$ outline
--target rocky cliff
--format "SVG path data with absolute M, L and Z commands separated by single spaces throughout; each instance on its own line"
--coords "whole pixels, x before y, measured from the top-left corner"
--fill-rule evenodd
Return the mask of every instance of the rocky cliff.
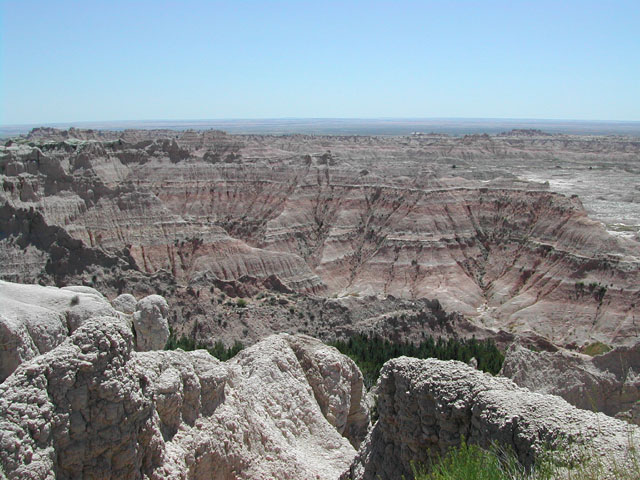
M 598 414 L 575 408 L 559 397 L 538 394 L 517 386 L 508 379 L 489 376 L 457 361 L 443 362 L 435 359 L 421 360 L 402 357 L 387 362 L 383 368 L 378 386 L 377 410 L 380 417 L 367 437 L 351 467 L 341 478 L 346 479 L 382 479 L 412 478 L 411 462 L 428 466 L 429 460 L 445 453 L 448 448 L 458 446 L 464 440 L 488 448 L 494 443 L 513 452 L 524 465 L 532 465 L 539 454 L 549 446 L 579 452 L 583 449 L 593 458 L 605 458 L 609 466 L 615 462 L 619 467 L 634 462 L 631 448 L 640 438 L 640 429 L 602 414 Z M 606 469 L 602 478 L 613 478 L 613 470 Z

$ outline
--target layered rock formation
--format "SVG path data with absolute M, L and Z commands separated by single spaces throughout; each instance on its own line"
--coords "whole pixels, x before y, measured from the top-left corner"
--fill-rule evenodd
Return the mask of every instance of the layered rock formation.
M 0 386 L 0 465 L 7 479 L 90 478 L 138 479 L 184 478 L 203 479 L 337 478 L 356 453 L 351 444 L 359 444 L 367 430 L 368 416 L 363 400 L 362 376 L 350 359 L 308 337 L 273 336 L 247 349 L 226 364 L 219 361 L 204 351 L 135 351 L 136 342 L 128 319 L 113 312 L 111 316 L 90 316 L 68 338 L 48 352 L 23 362 Z M 55 290 L 58 299 L 67 293 L 44 287 L 12 286 L 15 292 L 22 292 L 25 308 L 34 308 L 34 317 L 39 316 L 35 303 L 23 297 L 35 287 L 41 293 Z M 153 298 L 139 303 L 157 305 L 159 299 Z
M 639 300 L 640 244 L 608 234 L 602 224 L 589 219 L 579 199 L 551 193 L 545 184 L 522 181 L 508 171 L 514 163 L 527 171 L 526 178 L 539 178 L 560 163 L 581 171 L 596 166 L 601 176 L 614 163 L 632 180 L 640 146 L 634 139 L 532 135 L 445 137 L 395 137 L 231 136 L 216 132 L 139 131 L 103 132 L 39 130 L 25 140 L 0 148 L 3 211 L 0 253 L 6 261 L 1 275 L 16 280 L 56 282 L 82 281 L 115 295 L 127 291 L 139 294 L 158 291 L 171 298 L 170 286 L 216 285 L 221 282 L 277 285 L 289 291 L 325 295 L 391 295 L 407 299 L 436 298 L 450 311 L 458 311 L 483 328 L 520 333 L 532 331 L 560 344 L 600 342 L 631 345 L 636 337 L 635 314 Z M 194 313 L 200 325 L 207 322 L 206 314 Z
M 556 446 L 577 452 L 584 448 L 594 459 L 601 457 L 622 467 L 634 460 L 630 448 L 640 440 L 640 429 L 602 414 L 598 414 L 575 408 L 559 397 L 534 393 L 519 387 L 509 380 L 482 373 L 462 363 L 453 361 L 445 362 L 433 359 L 421 360 L 402 357 L 387 362 L 383 368 L 378 386 L 378 399 L 377 408 L 379 419 L 367 437 L 351 467 L 341 478 L 381 480 L 413 477 L 409 463 L 428 464 L 429 459 L 445 453 L 448 448 L 460 445 L 463 438 L 488 449 L 493 442 L 514 452 L 522 463 L 530 466 L 546 445 Z M 615 475 L 611 469 L 603 473 Z
M 583 409 L 598 411 L 639 424 L 640 378 L 637 371 L 640 364 L 640 343 L 630 347 L 619 347 L 608 352 L 594 357 L 561 349 L 554 352 L 536 352 L 515 343 L 507 351 L 501 374 L 512 379 L 516 383 L 533 391 L 560 396 L 573 405 Z

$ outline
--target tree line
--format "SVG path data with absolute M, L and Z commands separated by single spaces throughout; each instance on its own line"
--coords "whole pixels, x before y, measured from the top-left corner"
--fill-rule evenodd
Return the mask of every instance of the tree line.
M 437 358 L 441 360 L 457 360 L 467 363 L 475 357 L 479 369 L 495 375 L 500 371 L 505 357 L 492 339 L 486 340 L 478 340 L 474 337 L 470 339 L 442 338 L 435 339 L 430 336 L 420 343 L 416 344 L 409 342 L 392 342 L 377 335 L 357 334 L 346 340 L 337 340 L 329 343 L 342 353 L 350 357 L 357 365 L 363 374 L 366 387 L 369 388 L 375 384 L 384 363 L 389 360 L 401 356 L 408 356 L 422 359 L 429 358 Z
M 226 347 L 224 343 L 220 341 L 215 342 L 214 346 L 210 346 L 197 342 L 193 339 L 183 335 L 178 339 L 174 334 L 172 329 L 170 329 L 170 335 L 166 345 L 165 346 L 165 350 L 172 350 L 181 349 L 185 351 L 191 351 L 199 349 L 205 349 L 213 356 L 222 361 L 226 361 L 233 357 L 245 347 L 240 341 L 236 340 L 232 346 Z

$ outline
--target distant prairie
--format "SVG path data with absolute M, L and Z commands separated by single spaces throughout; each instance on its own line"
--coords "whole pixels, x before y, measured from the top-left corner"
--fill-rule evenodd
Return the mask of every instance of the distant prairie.
M 47 126 L 62 128 L 74 127 L 107 130 L 142 129 L 171 129 L 176 130 L 201 129 L 219 129 L 229 133 L 248 134 L 279 134 L 352 135 L 406 135 L 414 133 L 433 133 L 453 135 L 478 134 L 482 133 L 495 134 L 516 129 L 536 129 L 551 133 L 582 135 L 617 135 L 640 136 L 640 121 L 549 120 L 525 119 L 442 118 L 377 118 L 367 119 L 345 118 L 283 118 L 279 119 L 224 119 L 202 120 L 159 120 L 88 122 L 68 122 L 47 124 L 5 125 L 0 126 L 0 136 L 5 137 L 26 133 L 34 127 Z

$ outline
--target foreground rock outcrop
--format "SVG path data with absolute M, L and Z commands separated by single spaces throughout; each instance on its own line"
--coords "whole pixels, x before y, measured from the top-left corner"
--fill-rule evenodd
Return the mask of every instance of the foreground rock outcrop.
M 356 452 L 351 443 L 360 444 L 368 427 L 361 374 L 350 359 L 308 337 L 273 336 L 245 350 L 224 364 L 203 350 L 193 352 L 173 351 L 135 351 L 136 342 L 128 319 L 120 315 L 90 317 L 54 349 L 23 362 L 0 386 L 0 465 L 7 479 L 99 478 L 128 479 L 188 478 L 193 479 L 335 479 L 349 464 Z
M 158 295 L 151 295 L 136 301 L 132 295 L 127 294 L 117 297 L 112 304 L 95 289 L 84 286 L 71 286 L 62 288 L 17 284 L 0 280 L 0 381 L 4 380 L 23 362 L 51 350 L 59 345 L 89 318 L 102 316 L 123 318 L 136 334 L 136 343 L 135 348 L 139 351 L 156 350 L 164 348 L 169 336 L 168 320 L 168 305 L 165 299 Z
M 136 334 L 136 350 L 141 351 L 160 350 L 164 348 L 169 338 L 170 333 L 167 319 L 169 311 L 169 307 L 165 299 L 159 295 L 150 295 L 140 300 L 136 305 L 136 309 L 133 314 L 133 323 Z
M 629 447 L 640 441 L 640 429 L 607 416 L 575 408 L 559 397 L 534 393 L 519 387 L 509 380 L 482 373 L 462 363 L 453 361 L 420 360 L 403 357 L 387 362 L 383 368 L 378 386 L 378 407 L 379 419 L 367 437 L 350 469 L 343 475 L 342 479 L 387 480 L 412 477 L 410 462 L 427 464 L 430 458 L 445 453 L 448 448 L 459 445 L 463 439 L 487 448 L 494 442 L 513 451 L 524 465 L 531 465 L 544 445 L 569 445 L 569 449 L 587 448 L 594 457 L 605 456 L 623 466 L 629 460 Z
M 362 375 L 355 363 L 346 360 L 344 355 L 308 336 L 285 336 L 297 357 L 323 414 L 330 423 L 357 448 L 366 435 L 369 425 L 369 410 L 365 400 L 365 393 Z
M 582 354 L 561 349 L 554 352 L 535 352 L 515 342 L 507 351 L 501 374 L 513 380 L 516 384 L 536 392 L 561 396 L 568 402 L 582 409 L 599 411 L 611 416 L 616 416 L 636 424 L 640 423 L 640 378 L 638 369 L 640 365 L 640 343 L 630 347 L 618 347 L 606 353 L 592 357 Z
M 86 287 L 70 287 L 60 288 L 35 285 L 24 285 L 0 281 L 0 382 L 13 372 L 18 365 L 58 346 L 77 328 L 88 319 L 94 316 L 115 316 L 116 312 L 105 298 L 96 290 Z

